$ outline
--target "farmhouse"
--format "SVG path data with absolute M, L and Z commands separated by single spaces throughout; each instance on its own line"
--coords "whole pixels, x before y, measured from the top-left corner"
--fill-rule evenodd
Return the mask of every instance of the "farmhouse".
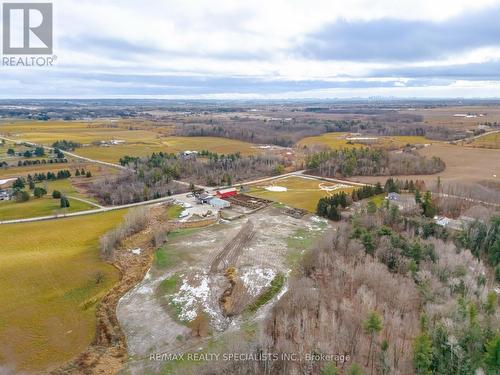
M 217 190 L 216 193 L 219 198 L 226 198 L 231 197 L 237 195 L 237 191 L 236 188 L 227 188 L 225 189 Z
M 198 151 L 194 151 L 186 150 L 182 152 L 181 151 L 180 156 L 184 159 L 195 159 L 198 154 Z
M 435 215 L 434 220 L 436 224 L 449 229 L 459 231 L 471 224 L 474 220 L 475 219 L 465 216 L 461 216 L 457 219 L 451 219 L 447 217 L 443 216 L 436 216 Z

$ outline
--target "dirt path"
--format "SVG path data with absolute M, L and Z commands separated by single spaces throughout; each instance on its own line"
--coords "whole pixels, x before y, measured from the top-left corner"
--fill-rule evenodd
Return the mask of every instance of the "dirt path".
M 254 224 L 249 220 L 241 229 L 236 236 L 227 243 L 221 251 L 217 254 L 212 262 L 210 270 L 211 273 L 216 273 L 225 269 L 230 266 L 234 266 L 240 254 L 243 249 L 251 240 L 254 236 L 256 231 L 255 232 Z M 222 269 L 220 267 L 222 262 Z
M 105 207 L 97 203 L 86 199 L 80 198 L 74 196 L 70 196 L 68 195 L 67 197 L 72 199 L 80 201 L 101 209 Z

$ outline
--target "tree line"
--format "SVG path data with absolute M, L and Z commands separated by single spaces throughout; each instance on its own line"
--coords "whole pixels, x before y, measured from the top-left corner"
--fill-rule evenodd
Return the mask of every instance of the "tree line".
M 76 149 L 77 148 L 81 147 L 81 143 L 75 142 L 76 141 L 64 140 L 58 140 L 51 145 L 55 149 L 66 151 L 72 151 Z
M 339 150 L 332 150 L 313 153 L 307 156 L 306 161 L 306 165 L 310 172 L 321 176 L 338 177 L 348 177 L 358 175 L 370 176 L 393 175 L 400 175 L 431 174 L 440 172 L 445 169 L 445 164 L 439 157 L 425 158 L 412 151 L 403 151 L 396 153 L 377 148 L 362 147 L 358 149 L 352 148 L 347 148 Z

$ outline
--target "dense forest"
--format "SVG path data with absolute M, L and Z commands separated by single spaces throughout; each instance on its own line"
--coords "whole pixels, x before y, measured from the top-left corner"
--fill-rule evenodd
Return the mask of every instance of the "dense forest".
M 207 152 L 202 152 L 197 156 L 191 156 L 186 157 L 173 154 L 161 153 L 154 153 L 148 157 L 134 160 L 133 167 L 141 178 L 155 179 L 159 176 L 167 176 L 176 179 L 208 186 L 232 185 L 234 183 L 256 177 L 269 176 L 282 172 L 283 168 L 289 166 L 290 162 L 280 157 L 272 155 L 263 155 L 243 157 L 238 153 L 225 155 Z
M 425 158 L 412 151 L 390 152 L 382 149 L 362 147 L 358 149 L 348 148 L 340 150 L 335 150 L 323 151 L 307 155 L 306 166 L 313 173 L 321 176 L 336 177 L 347 177 L 357 175 L 373 176 L 384 175 L 408 175 L 431 174 L 440 172 L 445 169 L 445 164 L 439 157 Z
M 463 234 L 457 235 L 434 223 L 431 219 L 418 215 L 403 215 L 395 205 L 383 206 L 374 210 L 362 205 L 349 222 L 342 222 L 336 229 L 329 232 L 304 259 L 288 281 L 287 292 L 274 307 L 255 343 L 239 343 L 238 350 L 252 350 L 256 353 L 291 352 L 302 353 L 335 354 L 343 359 L 349 354 L 349 361 L 322 361 L 312 362 L 280 360 L 269 362 L 248 362 L 228 365 L 225 369 L 206 368 L 206 373 L 228 374 L 277 373 L 299 374 L 306 373 L 337 374 L 438 374 L 443 375 L 498 374 L 498 361 L 500 350 L 500 311 L 494 275 L 483 259 L 496 262 L 496 257 L 479 249 L 468 249 L 471 243 L 458 240 Z M 495 217 L 483 228 L 487 234 L 479 247 L 487 247 L 490 242 L 500 241 L 498 230 L 499 217 Z M 471 233 L 466 231 L 465 237 L 470 239 Z M 477 235 L 472 241 L 477 244 Z

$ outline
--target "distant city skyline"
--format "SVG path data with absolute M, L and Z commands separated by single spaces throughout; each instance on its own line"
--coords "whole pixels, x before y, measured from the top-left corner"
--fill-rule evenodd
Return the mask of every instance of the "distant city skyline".
M 377 2 L 361 0 L 347 2 L 320 0 L 314 2 L 297 0 L 253 1 L 216 0 L 212 1 L 99 1 L 55 0 L 54 5 L 54 54 L 58 57 L 53 67 L 0 67 L 0 98 L 156 98 L 179 99 L 311 99 L 380 97 L 419 98 L 500 98 L 500 1 L 484 0 L 402 1 L 382 0 Z

